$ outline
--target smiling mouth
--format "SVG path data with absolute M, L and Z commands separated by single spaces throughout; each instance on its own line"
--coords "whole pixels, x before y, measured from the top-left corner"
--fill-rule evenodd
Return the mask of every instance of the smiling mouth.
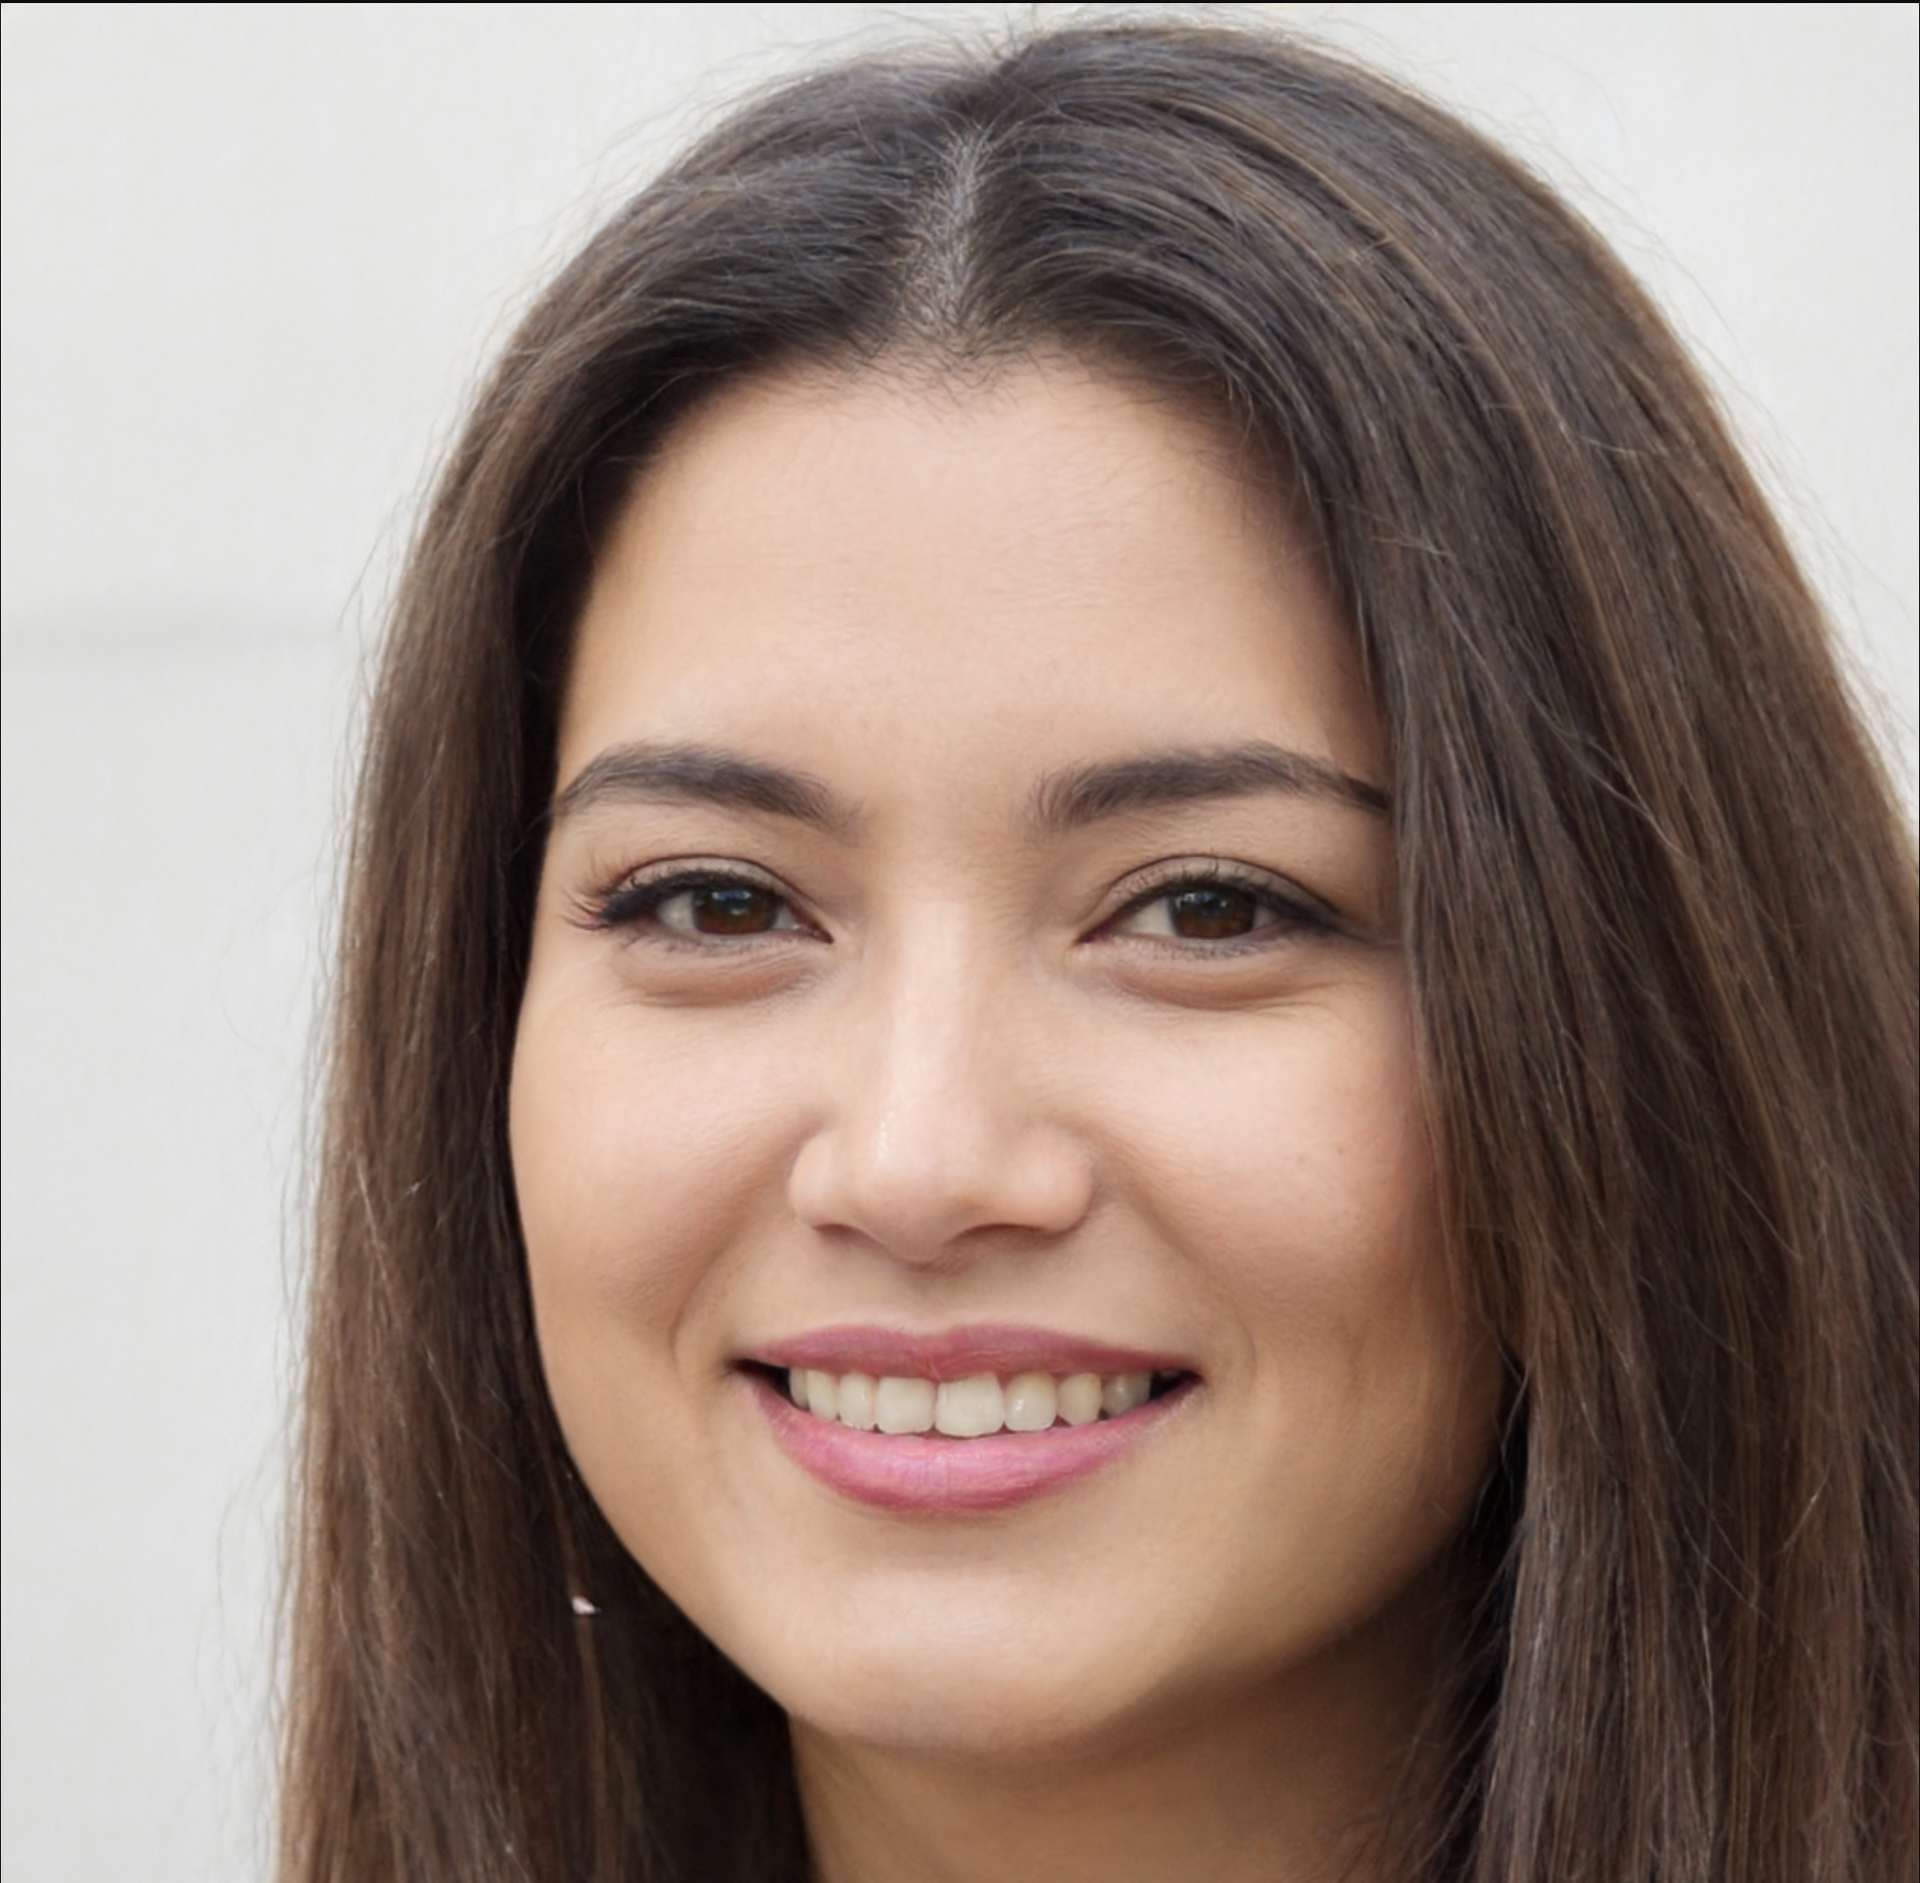
M 794 1406 L 818 1421 L 860 1432 L 967 1440 L 1009 1434 L 1037 1434 L 1115 1420 L 1170 1394 L 1195 1377 L 1181 1370 L 1062 1373 L 1027 1371 L 1009 1375 L 985 1373 L 949 1380 L 799 1368 L 758 1367 L 753 1368 Z

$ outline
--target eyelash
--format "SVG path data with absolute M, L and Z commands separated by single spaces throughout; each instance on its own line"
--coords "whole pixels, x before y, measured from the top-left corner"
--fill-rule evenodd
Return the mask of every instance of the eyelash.
M 772 881 L 736 867 L 706 866 L 676 869 L 655 878 L 627 879 L 589 902 L 586 924 L 595 930 L 642 932 L 657 945 L 704 949 L 736 942 L 757 942 L 774 935 L 815 933 L 794 909 L 794 900 Z M 1338 933 L 1341 926 L 1330 910 L 1275 877 L 1220 863 L 1181 864 L 1103 921 L 1088 940 L 1107 940 L 1124 933 L 1122 925 L 1175 896 L 1197 890 L 1225 891 L 1247 897 L 1272 918 L 1241 935 L 1208 938 L 1142 934 L 1135 937 L 1191 955 L 1219 956 L 1275 947 L 1303 932 Z M 678 897 L 702 890 L 749 890 L 769 897 L 794 919 L 792 926 L 727 933 L 670 927 L 658 920 L 659 911 Z
M 1276 877 L 1214 861 L 1210 863 L 1175 865 L 1173 871 L 1129 900 L 1125 906 L 1101 924 L 1095 939 L 1121 933 L 1121 924 L 1170 899 L 1195 890 L 1224 891 L 1246 897 L 1272 917 L 1241 936 L 1208 938 L 1171 935 L 1141 937 L 1186 953 L 1235 954 L 1275 947 L 1305 932 L 1335 933 L 1339 926 L 1332 912 Z
M 783 911 L 793 912 L 793 899 L 772 881 L 736 867 L 703 866 L 675 869 L 659 877 L 623 880 L 609 891 L 593 899 L 588 910 L 589 926 L 598 930 L 647 932 L 651 941 L 668 946 L 708 947 L 731 940 L 756 941 L 769 934 L 806 933 L 806 924 L 797 920 L 792 928 L 750 931 L 734 938 L 721 933 L 670 927 L 658 920 L 660 910 L 678 897 L 702 890 L 749 890 L 771 898 Z

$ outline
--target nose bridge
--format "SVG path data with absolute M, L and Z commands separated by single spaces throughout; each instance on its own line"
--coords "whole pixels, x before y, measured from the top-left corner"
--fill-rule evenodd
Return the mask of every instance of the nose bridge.
M 791 1195 L 797 1213 L 812 1226 L 855 1231 L 904 1261 L 951 1259 L 971 1231 L 997 1228 L 1057 1236 L 1077 1222 L 1090 1203 L 1091 1179 L 1084 1151 L 1054 1112 L 1038 1060 L 1047 1040 L 1017 957 L 965 911 L 948 904 L 876 950 L 857 975 L 843 1031 L 820 1069 L 828 1100 L 820 1127 L 798 1155 Z

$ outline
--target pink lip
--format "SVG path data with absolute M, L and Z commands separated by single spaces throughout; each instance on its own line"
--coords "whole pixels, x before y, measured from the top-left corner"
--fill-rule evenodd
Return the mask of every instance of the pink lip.
M 923 1336 L 870 1325 L 822 1329 L 772 1343 L 746 1357 L 773 1367 L 951 1381 L 993 1372 L 1003 1378 L 1022 1372 L 1118 1374 L 1128 1372 L 1186 1372 L 1195 1370 L 1178 1357 L 1103 1344 L 1036 1328 L 1007 1324 L 983 1324 Z
M 932 1516 L 1005 1510 L 1058 1491 L 1115 1463 L 1151 1437 L 1189 1397 L 1192 1381 L 1119 1417 L 1079 1427 L 1056 1426 L 1044 1432 L 952 1440 L 937 1434 L 897 1436 L 857 1431 L 798 1409 L 764 1378 L 748 1374 L 749 1388 L 787 1458 L 829 1488 L 867 1505 L 894 1512 Z

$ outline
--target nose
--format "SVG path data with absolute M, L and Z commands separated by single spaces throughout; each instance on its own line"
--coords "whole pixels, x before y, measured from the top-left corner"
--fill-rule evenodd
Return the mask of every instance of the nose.
M 814 1229 L 855 1233 L 901 1261 L 932 1267 L 955 1264 L 997 1240 L 990 1231 L 1050 1238 L 1064 1234 L 1086 1217 L 1095 1192 L 1087 1147 L 1058 1114 L 1057 1042 L 1041 1016 L 995 992 L 954 947 L 923 950 L 917 963 L 875 978 L 821 1064 L 826 1103 L 819 1124 L 801 1148 L 789 1177 L 789 1202 L 800 1219 Z

